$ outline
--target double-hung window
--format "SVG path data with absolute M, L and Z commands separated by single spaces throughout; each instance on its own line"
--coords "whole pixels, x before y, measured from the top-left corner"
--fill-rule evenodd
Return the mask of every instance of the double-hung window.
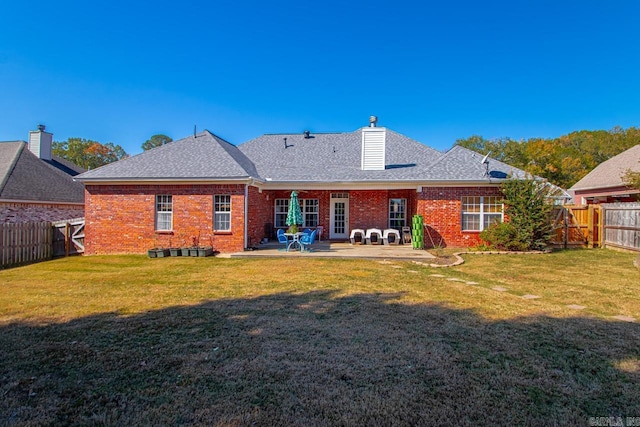
M 401 230 L 402 227 L 406 225 L 406 199 L 389 199 L 389 227 L 394 229 Z
M 156 231 L 172 231 L 172 195 L 156 195 Z
M 464 196 L 462 199 L 462 231 L 481 231 L 487 228 L 494 223 L 503 221 L 503 205 L 500 197 L 494 196 Z
M 304 222 L 303 227 L 316 227 L 318 224 L 318 215 L 319 211 L 318 209 L 319 203 L 318 199 L 300 199 L 301 204 L 301 208 L 303 216 Z
M 214 231 L 231 231 L 231 195 L 214 195 Z
M 319 199 L 299 199 L 299 203 L 303 218 L 303 227 L 317 227 L 319 222 Z M 289 199 L 275 199 L 275 228 L 283 228 L 287 227 L 286 220 L 289 208 Z

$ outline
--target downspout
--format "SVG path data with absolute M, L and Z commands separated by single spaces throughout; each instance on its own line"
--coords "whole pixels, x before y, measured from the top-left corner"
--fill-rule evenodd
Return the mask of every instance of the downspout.
M 250 178 L 248 182 L 245 184 L 244 199 L 244 247 L 245 249 L 249 247 L 248 224 L 249 226 L 248 209 L 249 205 L 248 200 L 248 190 L 249 186 L 253 186 L 255 183 L 255 178 Z
M 249 182 L 245 184 L 244 199 L 244 228 L 243 226 L 244 232 L 244 249 L 248 248 L 248 191 L 249 185 L 250 185 L 255 181 L 251 178 Z

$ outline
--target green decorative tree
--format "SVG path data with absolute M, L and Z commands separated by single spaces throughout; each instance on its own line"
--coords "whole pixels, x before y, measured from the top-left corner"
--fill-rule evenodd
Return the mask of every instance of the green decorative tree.
M 53 142 L 52 153 L 57 156 L 70 161 L 77 165 L 86 169 L 93 169 L 118 160 L 129 157 L 129 156 L 121 146 L 110 143 L 102 144 L 96 141 L 79 138 L 69 138 L 68 140 L 59 142 Z
M 169 143 L 173 141 L 171 137 L 161 134 L 156 134 L 142 144 L 142 150 L 146 151 L 159 146 Z
M 622 178 L 623 182 L 629 187 L 635 189 L 639 189 L 640 191 L 640 172 L 635 172 L 631 170 L 627 170 L 623 175 Z
M 505 213 L 508 219 L 507 223 L 494 224 L 480 234 L 481 238 L 497 249 L 522 251 L 529 250 L 542 250 L 546 248 L 552 236 L 553 230 L 550 215 L 553 206 L 549 186 L 546 182 L 533 179 L 518 179 L 512 178 L 502 183 L 501 190 L 505 207 Z

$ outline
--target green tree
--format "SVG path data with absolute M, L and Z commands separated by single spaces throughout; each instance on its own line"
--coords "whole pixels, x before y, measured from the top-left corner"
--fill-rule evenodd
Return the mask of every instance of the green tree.
M 116 145 L 110 142 L 105 144 L 96 141 L 79 138 L 69 138 L 68 140 L 59 142 L 53 142 L 52 152 L 55 155 L 68 160 L 81 167 L 88 169 L 93 169 L 118 160 L 130 157 L 120 145 Z
M 156 134 L 142 144 L 142 150 L 146 151 L 159 146 L 169 143 L 173 141 L 171 137 L 161 134 Z
M 495 224 L 482 232 L 480 236 L 494 248 L 512 250 L 541 250 L 546 248 L 552 236 L 553 230 L 550 215 L 553 205 L 550 198 L 550 189 L 546 182 L 533 179 L 519 179 L 511 178 L 502 183 L 501 190 L 505 207 L 505 212 L 508 222 Z
M 627 170 L 623 175 L 622 177 L 623 181 L 628 187 L 640 190 L 640 172 L 635 172 L 631 170 Z
M 583 177 L 599 164 L 629 148 L 640 143 L 640 129 L 633 127 L 626 129 L 615 127 L 609 131 L 600 130 L 594 131 L 583 130 L 574 132 L 555 138 L 531 138 L 527 140 L 517 141 L 507 138 L 488 140 L 480 136 L 475 135 L 466 139 L 458 139 L 455 143 L 483 154 L 491 153 L 491 157 L 526 171 L 534 175 L 542 177 L 563 188 L 569 188 Z

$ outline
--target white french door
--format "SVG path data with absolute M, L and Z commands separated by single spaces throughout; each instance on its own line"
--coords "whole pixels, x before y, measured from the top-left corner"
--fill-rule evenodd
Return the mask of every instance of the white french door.
M 349 236 L 349 202 L 348 193 L 331 193 L 330 210 L 330 228 L 329 239 L 347 239 Z

